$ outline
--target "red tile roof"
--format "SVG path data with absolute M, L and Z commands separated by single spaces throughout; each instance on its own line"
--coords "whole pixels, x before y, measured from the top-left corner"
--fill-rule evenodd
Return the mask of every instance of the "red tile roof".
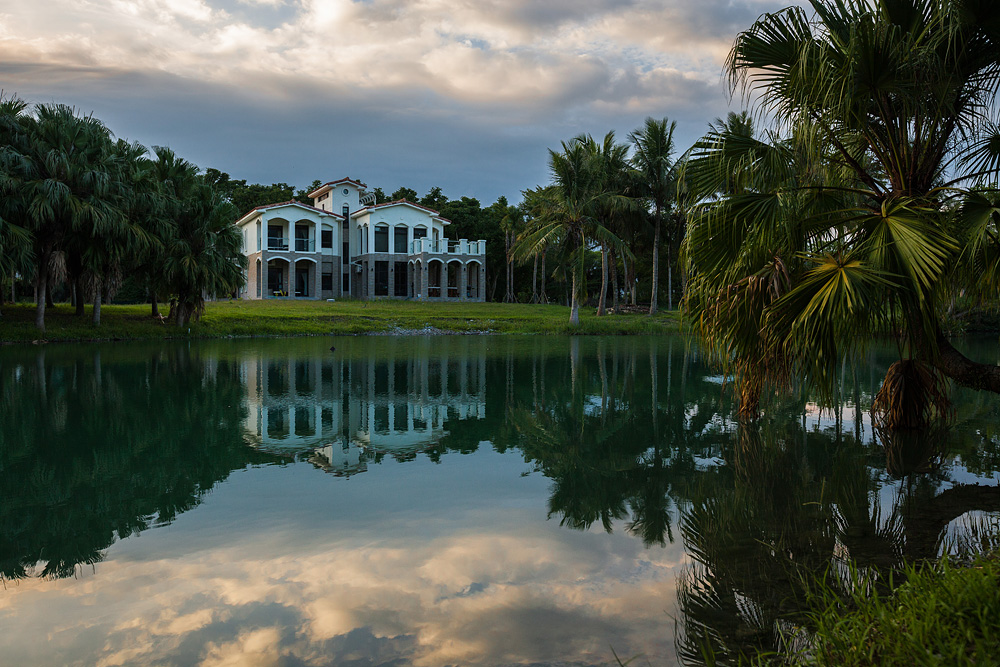
M 364 207 L 352 213 L 352 216 L 357 213 L 368 210 L 373 210 L 384 207 L 401 204 L 406 204 L 425 211 L 429 212 L 444 222 L 451 223 L 451 221 L 441 216 L 439 212 L 430 208 L 410 201 L 406 199 L 401 199 L 365 207 Z
M 344 216 L 329 211 L 306 204 L 293 199 L 285 202 L 256 206 L 239 218 L 237 222 L 241 221 L 252 213 L 282 206 L 294 205 L 319 212 L 342 220 Z
M 312 197 L 315 193 L 324 188 L 342 183 L 350 183 L 363 190 L 367 188 L 367 184 L 355 180 L 347 177 L 328 182 L 321 185 L 306 196 Z

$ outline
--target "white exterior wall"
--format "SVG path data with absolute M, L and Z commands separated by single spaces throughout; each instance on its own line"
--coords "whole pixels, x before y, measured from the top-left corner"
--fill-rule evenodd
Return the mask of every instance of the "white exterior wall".
M 420 226 L 427 228 L 427 238 L 434 238 L 433 230 L 438 230 L 438 238 L 445 238 L 444 228 L 445 223 L 428 212 L 405 204 L 396 204 L 368 211 L 357 217 L 357 224 L 363 226 L 368 243 L 368 252 L 374 252 L 374 228 L 381 223 L 387 224 L 389 228 L 389 252 L 394 252 L 394 234 L 393 230 L 396 226 L 403 225 L 407 226 L 407 254 L 409 250 L 409 246 L 413 239 L 413 228 Z

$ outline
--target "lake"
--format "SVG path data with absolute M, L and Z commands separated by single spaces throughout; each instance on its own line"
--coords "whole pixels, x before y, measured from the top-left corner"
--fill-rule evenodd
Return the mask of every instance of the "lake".
M 1000 528 L 1000 413 L 996 396 L 958 391 L 955 426 L 906 440 L 874 434 L 867 410 L 892 357 L 876 354 L 845 364 L 833 409 L 822 409 L 806 389 L 770 399 L 760 424 L 739 425 L 722 379 L 682 337 L 438 336 L 312 338 L 4 347 L 0 353 L 0 656 L 11 665 L 600 665 L 641 655 L 636 664 L 695 663 L 705 641 L 724 658 L 755 647 L 774 648 L 801 625 L 801 571 L 845 577 L 848 563 L 873 572 L 948 552 L 966 556 L 996 546 Z M 979 361 L 999 361 L 996 339 L 964 342 Z

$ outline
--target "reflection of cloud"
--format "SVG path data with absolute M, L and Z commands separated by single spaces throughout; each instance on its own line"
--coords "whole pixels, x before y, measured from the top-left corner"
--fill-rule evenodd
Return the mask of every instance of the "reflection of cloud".
M 35 628 L 45 618 L 59 651 L 73 660 L 109 666 L 130 664 L 273 665 L 292 661 L 310 665 L 341 664 L 351 660 L 420 665 L 571 661 L 594 665 L 610 659 L 608 644 L 629 654 L 644 653 L 656 663 L 672 656 L 664 609 L 672 606 L 674 573 L 681 549 L 643 551 L 638 541 L 617 533 L 611 536 L 564 531 L 550 522 L 527 530 L 509 525 L 475 530 L 463 522 L 456 532 L 414 542 L 411 535 L 373 540 L 372 534 L 318 540 L 293 555 L 282 538 L 263 543 L 251 534 L 242 544 L 218 544 L 183 557 L 133 561 L 112 556 L 95 575 L 80 580 L 30 581 L 8 592 L 0 617 L 11 631 L 5 639 L 7 654 L 27 663 L 38 662 L 31 647 L 17 644 L 18 629 Z M 141 540 L 156 542 L 171 539 L 165 530 L 146 533 Z

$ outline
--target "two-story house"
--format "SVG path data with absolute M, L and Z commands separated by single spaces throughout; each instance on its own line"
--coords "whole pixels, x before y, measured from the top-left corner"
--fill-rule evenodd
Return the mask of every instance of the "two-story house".
M 485 241 L 447 240 L 444 229 L 451 222 L 433 210 L 404 200 L 377 204 L 364 183 L 345 178 L 324 184 L 309 194 L 313 205 L 293 201 L 256 207 L 236 222 L 243 234 L 243 248 L 249 263 L 243 299 L 275 298 L 329 299 L 348 296 L 363 299 L 386 297 L 425 300 L 485 300 Z

